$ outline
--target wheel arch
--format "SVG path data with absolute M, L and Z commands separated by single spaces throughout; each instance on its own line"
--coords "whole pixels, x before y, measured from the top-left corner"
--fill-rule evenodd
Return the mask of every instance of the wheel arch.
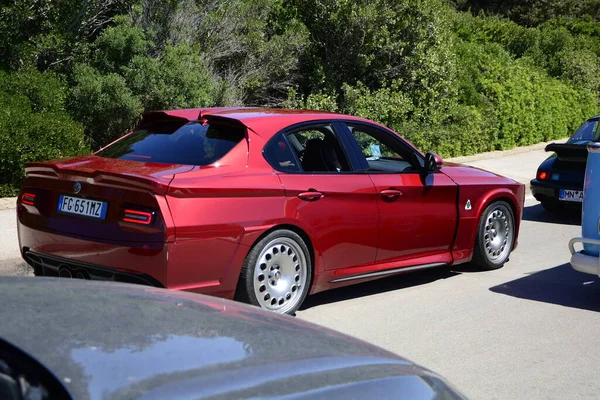
M 314 273 L 315 269 L 315 251 L 314 246 L 310 237 L 306 231 L 296 225 L 290 224 L 279 224 L 273 226 L 266 230 L 262 233 L 250 244 L 246 253 L 246 258 L 254 246 L 264 238 L 273 232 L 279 230 L 289 230 L 299 235 L 304 241 L 309 251 L 309 255 L 311 259 L 311 265 Z
M 477 214 L 477 222 L 481 218 L 483 213 L 488 206 L 496 202 L 505 201 L 509 206 L 513 214 L 515 229 L 515 236 L 513 246 L 513 250 L 516 249 L 519 230 L 520 230 L 521 216 L 522 211 L 519 207 L 519 203 L 515 194 L 511 191 L 507 189 L 499 189 L 501 190 L 494 191 L 488 194 L 480 204 Z M 476 239 L 476 231 L 473 236 L 473 244 Z
M 280 230 L 289 230 L 299 235 L 305 243 L 308 249 L 311 263 L 311 280 L 309 284 L 309 294 L 315 281 L 315 274 L 317 273 L 316 262 L 316 258 L 317 258 L 315 245 L 307 232 L 302 228 L 297 225 L 289 223 L 282 223 L 265 228 L 259 235 L 254 236 L 244 245 L 245 251 L 243 255 L 242 263 L 245 261 L 252 250 L 261 240 L 273 232 Z M 237 272 L 236 292 L 238 292 L 242 268 L 241 263 Z

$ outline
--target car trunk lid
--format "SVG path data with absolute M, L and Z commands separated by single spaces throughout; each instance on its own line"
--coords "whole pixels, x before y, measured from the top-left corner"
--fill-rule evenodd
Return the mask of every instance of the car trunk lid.
M 586 145 L 588 141 L 580 144 L 568 143 L 553 143 L 546 146 L 545 150 L 549 152 L 554 152 L 557 158 L 552 167 L 551 175 L 550 179 L 572 184 L 581 184 L 583 179 L 588 155 Z
M 185 165 L 163 164 L 104 158 L 93 155 L 87 155 L 62 160 L 27 164 L 25 169 L 26 175 L 23 192 L 34 192 L 36 205 L 27 207 L 29 212 L 22 215 L 27 225 L 77 237 L 98 239 L 113 242 L 161 242 L 165 240 L 165 230 L 164 213 L 169 213 L 168 208 L 160 205 L 158 198 L 166 193 L 175 174 L 191 170 L 193 166 Z M 87 214 L 80 213 L 80 209 L 84 211 L 87 206 Z

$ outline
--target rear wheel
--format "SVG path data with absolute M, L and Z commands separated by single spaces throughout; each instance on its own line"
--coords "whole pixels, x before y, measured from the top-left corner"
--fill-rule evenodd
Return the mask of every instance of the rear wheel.
M 293 314 L 300 306 L 308 293 L 312 270 L 311 261 L 307 246 L 301 237 L 293 231 L 287 230 L 278 230 L 271 233 L 257 243 L 248 254 L 242 269 L 236 297 L 240 300 L 280 314 Z
M 473 264 L 483 270 L 491 270 L 501 268 L 507 260 L 514 245 L 515 233 L 515 224 L 513 212 L 509 204 L 503 201 L 499 201 L 491 204 L 485 209 L 481 216 L 479 223 L 473 258 Z

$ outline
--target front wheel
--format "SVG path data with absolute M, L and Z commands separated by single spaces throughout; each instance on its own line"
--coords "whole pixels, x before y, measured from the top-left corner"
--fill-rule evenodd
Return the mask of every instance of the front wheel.
M 514 214 L 509 204 L 503 201 L 498 201 L 489 205 L 482 214 L 479 222 L 473 257 L 473 264 L 483 270 L 491 270 L 501 268 L 508 259 L 513 247 L 516 231 Z
M 283 229 L 272 232 L 255 244 L 246 259 L 242 269 L 236 297 L 241 300 L 260 307 L 267 310 L 282 314 L 293 314 L 300 306 L 308 293 L 312 272 L 311 259 L 306 244 L 300 236 L 292 231 Z

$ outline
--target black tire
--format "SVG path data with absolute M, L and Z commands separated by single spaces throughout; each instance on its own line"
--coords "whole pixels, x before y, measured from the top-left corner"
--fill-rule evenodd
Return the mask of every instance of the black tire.
M 516 231 L 514 214 L 509 204 L 504 201 L 498 201 L 488 205 L 481 215 L 478 226 L 477 234 L 475 242 L 472 264 L 482 270 L 494 270 L 502 267 L 509 257 L 514 245 L 515 235 Z
M 236 293 L 236 299 L 279 314 L 294 314 L 302 304 L 308 293 L 312 278 L 312 264 L 310 254 L 307 246 L 303 239 L 293 231 L 282 229 L 270 233 L 254 245 L 246 258 L 241 271 Z
M 563 207 L 562 208 L 563 205 L 557 201 L 555 200 L 546 200 L 540 202 L 542 206 L 545 210 L 549 212 L 553 212 L 560 211 Z

